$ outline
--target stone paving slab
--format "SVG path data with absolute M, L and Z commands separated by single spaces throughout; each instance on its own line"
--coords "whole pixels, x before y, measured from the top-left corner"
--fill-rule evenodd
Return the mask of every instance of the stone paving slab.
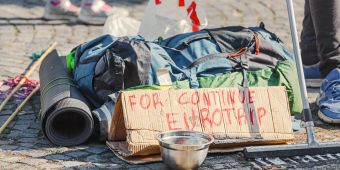
M 10 125 L 3 135 L 0 135 L 0 169 L 102 169 L 167 169 L 163 163 L 157 163 L 139 166 L 127 164 L 115 157 L 105 145 L 94 139 L 80 146 L 68 147 L 59 147 L 51 145 L 44 137 L 40 129 L 40 123 L 37 115 L 40 109 L 39 97 L 35 96 Z M 15 76 L 20 74 L 24 71 L 31 61 L 29 57 L 32 53 L 44 49 L 53 41 L 59 41 L 57 49 L 63 56 L 74 47 L 79 44 L 101 35 L 102 31 L 102 26 L 93 26 L 70 23 L 63 21 L 45 21 L 40 18 L 43 12 L 43 0 L 0 0 L 0 78 L 4 79 L 9 76 Z M 274 32 L 292 49 L 285 1 L 259 0 L 206 0 L 203 4 L 207 14 L 210 28 L 217 27 L 235 25 L 251 26 L 258 25 L 262 20 L 268 29 Z M 209 155 L 200 169 L 275 169 L 317 167 L 321 169 L 339 169 L 340 154 L 317 156 L 311 156 L 275 159 L 261 159 L 246 161 L 240 152 L 226 155 Z M 147 0 L 109 0 L 111 4 L 128 9 L 132 17 L 141 20 Z M 316 127 L 317 137 L 324 141 L 340 140 L 339 127 L 325 124 L 314 115 Z M 301 28 L 304 1 L 294 1 L 299 33 Z M 18 102 L 11 102 L 0 115 L 0 124 L 3 124 L 9 115 L 17 106 Z M 319 89 L 309 89 L 310 101 L 314 102 Z M 295 137 L 302 142 L 305 138 L 304 129 L 295 133 Z M 36 71 L 31 78 L 38 79 L 38 75 Z

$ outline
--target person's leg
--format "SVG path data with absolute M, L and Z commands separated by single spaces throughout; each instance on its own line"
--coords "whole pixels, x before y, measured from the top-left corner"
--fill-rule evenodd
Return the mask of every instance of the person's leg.
M 320 65 L 320 70 L 321 74 L 325 77 L 335 68 L 340 68 L 340 44 L 339 46 L 340 40 L 340 0 L 309 0 L 310 6 L 310 11 L 313 22 L 316 38 L 318 54 L 320 57 L 321 62 Z
M 301 42 L 300 42 L 302 61 L 303 61 L 305 78 L 308 79 L 317 79 L 321 78 L 320 72 L 319 69 L 319 63 L 320 59 L 319 58 L 317 49 L 316 36 L 313 23 L 312 17 L 310 11 L 310 5 L 309 0 L 305 0 L 304 12 L 303 27 L 301 34 Z M 305 83 L 310 86 L 308 82 Z
M 308 66 L 316 64 L 320 61 L 318 55 L 316 41 L 316 36 L 313 23 L 312 17 L 311 17 L 309 0 L 305 0 L 304 15 L 303 24 L 303 28 L 301 34 L 301 40 L 300 45 L 301 49 L 301 53 L 303 64 Z
M 80 16 L 79 15 L 79 20 L 85 23 L 90 24 L 104 24 L 106 20 L 106 18 L 114 12 L 124 16 L 128 15 L 128 12 L 125 10 L 117 8 L 114 8 L 108 5 L 102 0 L 82 0 Z
M 326 122 L 331 123 L 340 123 L 340 0 L 310 0 L 310 11 L 315 31 L 317 48 L 318 54 L 320 57 L 320 72 L 325 78 L 321 84 L 320 93 L 317 103 L 319 106 L 319 110 L 318 114 L 320 118 Z
M 79 7 L 72 5 L 70 1 L 68 0 L 47 0 L 44 13 L 43 18 L 48 19 L 76 19 L 80 10 Z

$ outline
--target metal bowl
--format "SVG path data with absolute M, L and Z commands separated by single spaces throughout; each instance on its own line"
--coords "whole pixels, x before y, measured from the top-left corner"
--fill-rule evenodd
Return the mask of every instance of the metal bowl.
M 202 164 L 206 157 L 208 152 L 209 146 L 214 141 L 213 137 L 207 134 L 199 132 L 191 131 L 169 131 L 167 132 L 160 133 L 156 135 L 156 139 L 159 141 L 163 162 L 167 165 L 172 169 L 181 169 L 185 170 L 190 169 L 196 169 Z

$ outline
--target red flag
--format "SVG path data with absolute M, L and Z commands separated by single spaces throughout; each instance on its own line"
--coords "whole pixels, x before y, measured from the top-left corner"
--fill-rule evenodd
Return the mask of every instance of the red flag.
M 197 5 L 195 1 L 193 1 L 189 7 L 187 8 L 187 12 L 189 16 L 190 14 L 190 18 L 192 23 L 192 31 L 197 32 L 195 31 L 199 31 L 199 29 L 200 21 L 197 15 L 196 8 Z
M 179 0 L 178 3 L 179 3 L 178 6 L 180 7 L 184 7 L 185 5 L 185 0 Z
M 155 0 L 155 4 L 157 5 L 161 4 L 161 0 Z

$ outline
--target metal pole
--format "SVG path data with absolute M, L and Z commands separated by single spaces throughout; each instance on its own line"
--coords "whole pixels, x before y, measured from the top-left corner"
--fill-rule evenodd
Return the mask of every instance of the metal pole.
M 286 0 L 288 12 L 290 27 L 292 38 L 294 53 L 297 71 L 298 73 L 300 88 L 303 105 L 303 112 L 306 125 L 307 139 L 308 145 L 312 147 L 317 146 L 319 145 L 315 138 L 314 125 L 310 108 L 308 99 L 308 95 L 306 87 L 305 78 L 303 70 L 303 66 L 301 57 L 300 52 L 299 42 L 296 25 L 293 3 L 293 1 L 291 0 Z

